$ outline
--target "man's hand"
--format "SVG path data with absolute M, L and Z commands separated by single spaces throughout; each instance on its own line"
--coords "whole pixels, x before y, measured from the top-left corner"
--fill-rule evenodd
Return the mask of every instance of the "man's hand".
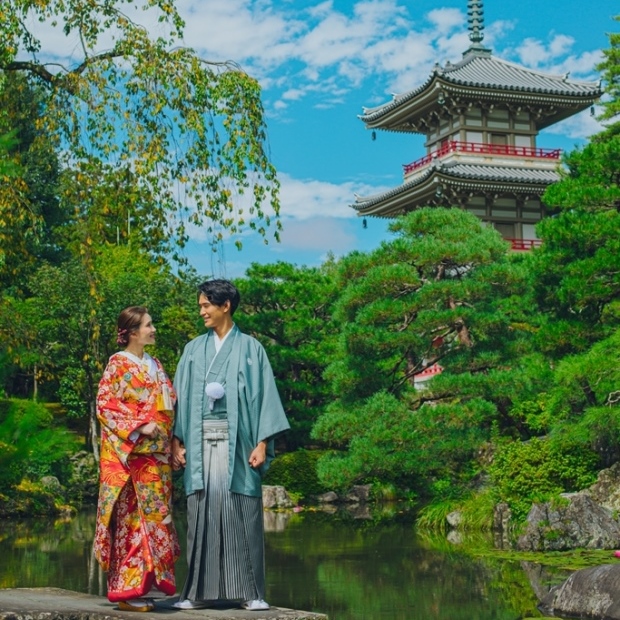
M 172 461 L 172 466 L 175 471 L 180 469 L 186 466 L 186 450 L 182 442 L 175 436 L 173 436 L 171 445 Z
M 250 455 L 249 459 L 249 463 L 252 468 L 256 468 L 261 466 L 266 460 L 267 441 L 260 441 L 254 449 Z

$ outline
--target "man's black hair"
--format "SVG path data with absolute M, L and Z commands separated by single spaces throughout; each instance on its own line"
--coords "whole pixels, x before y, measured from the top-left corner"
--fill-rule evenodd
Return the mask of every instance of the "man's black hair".
M 214 279 L 202 283 L 198 287 L 198 298 L 202 293 L 211 304 L 218 306 L 224 305 L 226 301 L 230 301 L 230 305 L 231 317 L 239 305 L 240 300 L 240 296 L 239 292 L 232 282 L 224 279 Z

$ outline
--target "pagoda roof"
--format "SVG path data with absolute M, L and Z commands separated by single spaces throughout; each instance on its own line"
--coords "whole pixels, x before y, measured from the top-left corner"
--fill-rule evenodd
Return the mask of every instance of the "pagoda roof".
M 387 191 L 366 197 L 356 196 L 356 202 L 350 206 L 357 210 L 359 215 L 373 215 L 383 217 L 393 217 L 420 206 L 424 206 L 432 202 L 436 202 L 435 193 L 439 185 L 472 191 L 529 192 L 541 195 L 549 184 L 559 181 L 558 171 L 551 169 L 547 169 L 456 163 L 439 163 L 432 166 L 398 186 Z
M 549 75 L 493 56 L 489 49 L 472 46 L 464 55 L 463 59 L 456 64 L 447 63 L 443 68 L 437 63 L 429 77 L 419 88 L 394 96 L 392 101 L 374 108 L 364 108 L 364 113 L 358 117 L 370 128 L 376 127 L 400 131 L 415 131 L 407 121 L 431 106 L 439 109 L 438 95 L 443 91 L 444 95 L 458 95 L 463 100 L 485 99 L 491 102 L 500 101 L 553 107 L 557 111 L 541 120 L 539 127 L 547 126 L 586 108 L 596 101 L 602 94 L 600 83 L 568 79 L 569 75 Z

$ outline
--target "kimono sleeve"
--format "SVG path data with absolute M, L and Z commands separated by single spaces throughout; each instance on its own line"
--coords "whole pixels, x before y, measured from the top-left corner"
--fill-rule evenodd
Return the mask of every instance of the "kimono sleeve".
M 260 362 L 260 390 L 258 407 L 259 415 L 258 440 L 271 440 L 281 433 L 290 428 L 281 400 L 276 384 L 272 368 L 265 351 L 262 345 L 258 344 L 257 349 L 257 356 Z
M 117 438 L 126 442 L 131 440 L 130 435 L 139 427 L 149 421 L 149 414 L 136 403 L 123 402 L 123 396 L 127 383 L 126 377 L 127 370 L 122 364 L 114 360 L 110 360 L 99 385 L 97 397 L 97 417 L 103 429 L 111 439 Z

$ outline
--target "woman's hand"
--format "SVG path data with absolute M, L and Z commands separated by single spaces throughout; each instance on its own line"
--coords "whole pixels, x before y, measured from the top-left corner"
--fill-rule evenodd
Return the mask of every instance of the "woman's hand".
M 148 437 L 152 439 L 161 433 L 160 432 L 159 428 L 155 422 L 150 422 L 141 426 L 136 429 L 139 433 Z
M 186 457 L 185 459 L 186 450 L 180 440 L 175 436 L 173 436 L 171 445 L 172 461 L 172 468 L 176 471 L 186 466 Z
M 267 441 L 260 441 L 254 449 L 250 455 L 249 459 L 249 463 L 252 468 L 257 468 L 261 466 L 266 460 Z

